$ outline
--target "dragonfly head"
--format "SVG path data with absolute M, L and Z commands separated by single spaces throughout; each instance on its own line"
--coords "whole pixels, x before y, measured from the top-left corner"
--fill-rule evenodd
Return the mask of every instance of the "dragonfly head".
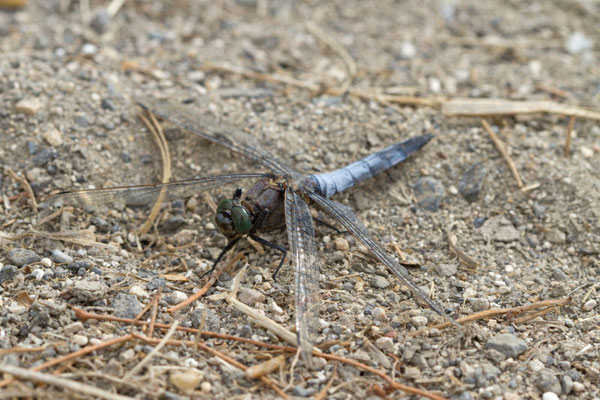
M 252 226 L 252 222 L 251 213 L 243 206 L 231 199 L 224 199 L 219 202 L 217 208 L 215 219 L 216 223 L 223 234 L 230 237 L 240 234 L 243 235 L 250 233 Z

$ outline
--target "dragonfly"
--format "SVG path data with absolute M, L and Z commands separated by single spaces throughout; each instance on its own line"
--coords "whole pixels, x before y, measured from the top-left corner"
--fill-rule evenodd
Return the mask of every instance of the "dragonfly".
M 433 136 L 428 134 L 413 137 L 380 150 L 346 166 L 330 172 L 304 175 L 267 151 L 251 135 L 240 129 L 226 124 L 180 103 L 155 99 L 145 99 L 137 102 L 141 108 L 185 130 L 222 146 L 264 167 L 268 173 L 240 173 L 201 177 L 187 180 L 147 185 L 127 186 L 63 192 L 53 196 L 51 201 L 81 207 L 118 202 L 135 205 L 152 203 L 163 191 L 168 199 L 175 199 L 229 183 L 251 179 L 256 181 L 243 198 L 243 189 L 238 188 L 231 199 L 220 200 L 217 207 L 215 221 L 219 229 L 228 239 L 228 243 L 213 264 L 213 270 L 221 258 L 241 239 L 249 237 L 282 252 L 282 258 L 273 276 L 279 271 L 289 251 L 295 274 L 294 283 L 295 318 L 297 341 L 303 358 L 308 364 L 316 341 L 320 300 L 319 274 L 321 269 L 315 236 L 315 227 L 309 206 L 314 204 L 358 239 L 361 243 L 423 302 L 440 315 L 454 323 L 437 302 L 429 298 L 413 281 L 408 271 L 379 245 L 350 208 L 330 198 L 335 195 L 402 162 L 429 142 Z M 286 227 L 288 249 L 264 240 L 259 234 Z

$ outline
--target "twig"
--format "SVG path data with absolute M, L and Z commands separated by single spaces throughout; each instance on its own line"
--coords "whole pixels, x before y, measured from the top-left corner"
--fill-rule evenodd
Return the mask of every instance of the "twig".
M 140 114 L 140 118 L 151 132 L 159 148 L 162 162 L 163 170 L 161 182 L 165 183 L 169 182 L 171 175 L 171 161 L 167 142 L 161 126 L 152 113 L 146 111 L 146 114 Z M 166 193 L 166 186 L 163 186 L 160 191 L 148 217 L 142 227 L 138 231 L 138 236 L 147 233 L 159 214 L 160 208 L 165 197 Z
M 31 201 L 32 208 L 34 213 L 38 213 L 38 207 L 36 199 L 33 191 L 28 181 L 24 178 L 17 175 L 10 167 L 6 167 L 5 169 L 9 176 L 13 179 L 21 184 L 27 195 Z
M 575 116 L 571 115 L 573 116 L 570 116 L 566 134 L 565 144 L 564 151 L 564 156 L 569 158 L 570 154 L 570 150 L 572 138 L 572 134 L 575 122 Z
M 39 371 L 64 362 L 69 361 L 98 350 L 131 340 L 134 337 L 130 334 L 122 336 L 95 345 L 91 345 L 79 350 L 60 357 L 55 358 L 48 361 L 35 367 L 31 368 L 31 371 Z M 14 381 L 14 378 L 8 378 L 0 381 L 0 388 L 4 387 Z
M 452 234 L 448 231 L 446 234 L 450 250 L 456 255 L 459 260 L 469 268 L 476 269 L 480 268 L 480 264 L 465 252 L 457 246 L 457 241 L 456 236 Z
M 41 382 L 55 386 L 61 387 L 75 392 L 91 396 L 94 398 L 98 398 L 110 400 L 133 400 L 132 397 L 120 395 L 119 394 L 103 390 L 93 386 L 43 373 L 38 372 L 6 364 L 0 364 L 0 371 L 14 376 L 23 379 Z
M 154 348 L 151 352 L 146 355 L 136 366 L 123 376 L 123 380 L 129 380 L 141 370 L 152 358 L 156 356 L 165 345 L 175 332 L 178 325 L 179 325 L 179 321 L 177 319 L 166 334 Z
M 205 343 L 197 341 L 178 340 L 168 339 L 165 344 L 192 346 L 194 346 L 210 354 L 219 358 L 241 370 L 245 371 L 248 367 L 226 355 L 206 345 Z M 273 389 L 283 398 L 288 399 L 288 396 L 277 387 L 271 380 L 264 376 L 259 378 L 259 379 Z M 157 339 L 151 339 L 137 333 L 133 333 L 134 336 L 146 343 L 151 344 L 162 342 Z
M 528 311 L 544 307 L 549 307 L 551 308 L 560 307 L 571 303 L 571 298 L 566 298 L 562 299 L 555 299 L 536 302 L 528 305 L 510 308 L 488 310 L 476 313 L 458 319 L 455 321 L 463 325 L 468 322 L 494 317 L 498 315 L 509 314 L 521 314 Z M 443 329 L 453 325 L 449 322 L 440 323 L 429 328 Z M 409 336 L 416 336 L 426 331 L 425 329 L 408 333 Z
M 162 289 L 163 288 L 159 287 L 156 294 L 152 300 L 152 307 L 150 324 L 148 326 L 147 336 L 151 338 L 153 335 L 158 309 L 160 298 L 162 294 Z
M 505 146 L 498 136 L 494 133 L 490 125 L 486 120 L 482 119 L 481 122 L 483 126 L 491 138 L 495 145 L 498 150 L 506 161 L 513 176 L 517 182 L 517 184 L 520 189 L 524 186 L 519 173 Z
M 196 293 L 191 296 L 187 299 L 180 303 L 166 310 L 170 313 L 176 312 L 189 305 L 205 294 L 216 281 L 223 272 L 228 269 L 235 264 L 244 257 L 243 253 L 238 253 L 238 254 L 209 279 L 209 281 Z

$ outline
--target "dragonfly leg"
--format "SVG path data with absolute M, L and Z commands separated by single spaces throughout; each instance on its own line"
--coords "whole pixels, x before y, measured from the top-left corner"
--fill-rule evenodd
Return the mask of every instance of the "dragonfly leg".
M 219 262 L 227 252 L 229 252 L 233 247 L 242 237 L 243 236 L 237 236 L 229 241 L 228 243 L 223 249 L 217 258 L 214 262 L 212 268 L 208 271 L 201 275 L 200 278 L 203 278 L 207 275 L 215 271 L 216 267 Z
M 251 234 L 250 237 L 259 243 L 272 248 L 282 253 L 282 256 L 278 266 L 272 275 L 273 280 L 276 281 L 276 278 L 286 258 L 287 250 L 282 246 L 268 241 L 253 234 Z

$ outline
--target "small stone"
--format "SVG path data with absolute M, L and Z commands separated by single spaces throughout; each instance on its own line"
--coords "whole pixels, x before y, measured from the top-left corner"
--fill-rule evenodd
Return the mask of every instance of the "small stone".
M 96 227 L 98 231 L 104 233 L 108 233 L 111 229 L 111 224 L 103 218 L 99 217 L 94 217 L 92 218 L 91 219 L 91 223 Z
M 212 389 L 212 386 L 210 382 L 206 381 L 205 381 L 201 383 L 200 388 L 201 386 L 201 391 L 206 394 L 210 393 Z
M 35 166 L 40 168 L 45 166 L 51 161 L 57 158 L 58 157 L 58 153 L 52 148 L 45 148 L 37 153 L 33 158 L 33 163 Z
M 134 318 L 141 312 L 143 308 L 142 304 L 138 301 L 137 297 L 133 295 L 124 293 L 118 293 L 115 297 L 113 301 L 112 306 L 114 308 L 116 317 L 125 318 Z
M 32 271 L 31 274 L 36 280 L 41 280 L 44 276 L 45 273 L 43 269 L 36 269 Z
M 487 343 L 486 342 L 486 347 L 495 349 L 499 351 L 508 357 L 512 357 L 514 358 L 521 354 L 527 350 L 527 346 L 526 342 L 512 334 L 504 333 L 506 334 L 499 334 L 489 339 Z
M 55 249 L 52 253 L 51 258 L 55 263 L 62 264 L 69 264 L 73 262 L 73 258 L 70 256 L 61 251 L 62 250 Z
M 392 339 L 388 337 L 380 337 L 382 338 L 378 338 L 375 342 L 375 345 L 381 350 L 385 352 L 393 352 L 394 350 L 394 343 Z
M 410 318 L 412 324 L 416 327 L 422 327 L 427 325 L 428 320 L 426 317 L 422 316 L 414 316 Z
M 436 272 L 440 275 L 444 277 L 449 277 L 454 276 L 457 272 L 457 265 L 453 263 L 454 264 L 450 264 L 442 263 L 443 264 L 438 264 L 435 266 Z
M 169 233 L 171 232 L 175 232 L 176 231 L 186 223 L 186 218 L 182 215 L 175 215 L 171 217 L 170 217 L 161 225 L 162 231 Z
M 132 285 L 129 290 L 129 294 L 131 294 L 139 298 L 145 298 L 149 297 L 149 296 L 148 292 L 144 290 L 141 286 L 136 285 Z
M 389 286 L 389 281 L 384 277 L 380 275 L 374 275 L 371 280 L 372 285 L 377 288 L 382 289 L 383 289 Z
M 536 382 L 536 385 L 539 390 L 543 392 L 561 393 L 562 388 L 559 379 L 550 371 L 546 369 L 542 369 L 538 374 Z
M 582 307 L 583 312 L 587 312 L 591 311 L 596 308 L 597 304 L 597 301 L 593 299 L 590 300 L 588 300 Z
M 42 258 L 41 257 L 40 263 L 44 266 L 48 268 L 52 267 L 53 263 L 52 260 L 46 257 Z
M 14 279 L 18 273 L 18 269 L 16 266 L 12 265 L 5 265 L 0 271 L 0 284 L 6 281 L 10 281 Z
M 575 32 L 568 37 L 566 43 L 566 48 L 569 53 L 574 54 L 584 52 L 592 49 L 594 45 L 594 41 L 581 32 Z
M 82 323 L 80 322 L 75 322 L 68 325 L 63 328 L 63 332 L 67 335 L 72 335 L 77 332 L 81 331 L 84 328 Z
M 568 375 L 563 375 L 561 378 L 562 393 L 567 394 L 571 393 L 571 392 L 573 388 L 573 382 L 572 378 Z
M 165 301 L 170 304 L 175 305 L 180 303 L 184 301 L 188 298 L 187 294 L 183 292 L 175 290 L 167 296 L 166 295 Z
M 15 301 L 13 301 L 8 305 L 7 309 L 10 314 L 17 315 L 23 314 L 28 311 L 28 307 L 25 306 Z
M 37 98 L 27 98 L 29 99 L 24 99 L 18 102 L 15 107 L 16 112 L 31 115 L 35 115 L 40 111 L 43 106 L 42 102 Z
M 343 238 L 339 237 L 335 239 L 334 242 L 336 249 L 341 251 L 345 251 L 349 250 L 349 245 L 347 241 Z
M 198 205 L 198 201 L 195 197 L 191 197 L 187 202 L 186 205 L 186 209 L 193 212 L 194 211 L 197 209 Z
M 45 131 L 42 135 L 43 139 L 51 146 L 56 147 L 60 146 L 63 142 L 63 140 L 62 133 L 57 129 L 53 127 L 51 127 Z
M 573 382 L 572 391 L 572 392 L 579 393 L 584 391 L 585 390 L 585 386 L 580 382 Z
M 551 229 L 545 233 L 545 237 L 548 242 L 555 244 L 562 244 L 566 243 L 566 234 L 563 232 L 557 229 Z
M 408 41 L 404 41 L 401 46 L 400 54 L 403 59 L 411 59 L 415 57 L 417 52 L 416 48 L 412 43 Z
M 17 266 L 20 267 L 24 265 L 29 264 L 40 261 L 40 257 L 33 251 L 28 249 L 20 248 L 13 248 L 9 253 L 8 257 L 11 262 Z
M 487 310 L 491 307 L 488 300 L 484 298 L 470 298 L 469 300 L 472 306 L 473 310 L 473 311 L 477 312 Z
M 120 353 L 120 358 L 125 361 L 129 361 L 135 358 L 135 351 L 132 349 L 128 349 Z
M 552 392 L 545 392 L 542 397 L 542 400 L 559 400 L 559 399 L 558 395 Z
M 272 300 L 268 303 L 268 310 L 277 315 L 282 315 L 283 313 L 283 309 Z
M 82 347 L 87 345 L 89 341 L 87 337 L 83 335 L 77 334 L 76 334 L 71 337 L 71 339 L 72 343 L 76 344 Z
M 580 149 L 580 151 L 582 155 L 584 158 L 589 159 L 593 157 L 594 155 L 594 150 L 590 148 L 583 146 Z
M 544 369 L 544 365 L 540 360 L 536 359 L 532 359 L 528 364 L 528 366 L 529 370 L 535 373 L 536 373 Z
M 200 383 L 203 379 L 203 374 L 199 371 L 195 369 L 187 369 L 189 370 L 175 372 L 171 374 L 170 378 L 170 382 L 181 391 L 185 393 L 188 393 L 194 390 Z
M 512 223 L 502 216 L 496 216 L 488 219 L 481 228 L 481 232 L 483 235 L 491 237 L 494 241 L 505 242 L 510 242 L 518 240 L 520 238 L 520 234 L 518 230 L 512 225 Z
M 384 309 L 380 307 L 376 307 L 371 310 L 371 314 L 373 317 L 375 321 L 384 322 L 388 321 L 387 320 L 386 314 Z
M 245 287 L 239 291 L 238 299 L 249 306 L 254 307 L 257 303 L 261 303 L 265 301 L 265 296 L 261 293 L 254 289 Z
M 90 22 L 91 27 L 96 33 L 101 34 L 105 33 L 107 31 L 111 21 L 111 18 L 108 12 L 105 8 L 101 8 L 98 12 L 97 11 Z
M 81 51 L 83 55 L 90 56 L 91 56 L 97 53 L 98 49 L 97 46 L 91 43 L 85 43 L 82 47 Z
M 430 176 L 426 176 L 419 179 L 415 184 L 413 188 L 418 206 L 423 209 L 429 211 L 434 212 L 438 210 L 445 192 L 444 187 L 440 181 Z
M 556 267 L 552 270 L 552 274 L 553 278 L 557 281 L 567 281 L 568 279 L 567 275 L 564 273 L 560 267 Z
M 466 171 L 460 179 L 458 189 L 462 196 L 469 202 L 473 202 L 478 199 L 482 189 L 483 185 L 483 181 L 486 174 L 486 170 L 482 163 L 475 163 Z

